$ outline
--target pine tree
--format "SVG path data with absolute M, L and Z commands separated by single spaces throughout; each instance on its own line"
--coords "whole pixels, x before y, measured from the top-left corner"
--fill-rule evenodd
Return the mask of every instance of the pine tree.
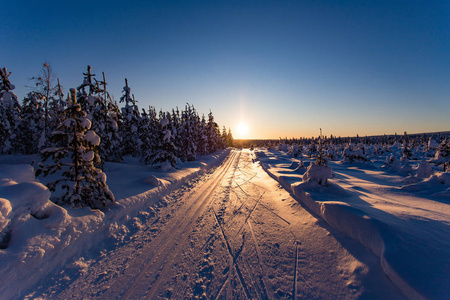
M 77 87 L 77 101 L 83 111 L 84 111 L 89 115 L 94 104 L 94 99 L 93 95 L 94 95 L 98 92 L 97 87 L 98 87 L 96 83 L 94 78 L 95 74 L 91 74 L 92 67 L 89 64 L 87 67 L 87 72 L 83 73 L 84 77 L 83 82 L 80 86 Z M 88 91 L 85 89 L 88 88 Z
M 121 152 L 123 156 L 130 155 L 137 157 L 141 155 L 138 151 L 142 142 L 139 138 L 138 128 L 139 124 L 140 114 L 134 96 L 132 96 L 130 86 L 129 88 L 127 79 L 125 79 L 125 85 L 123 89 L 123 94 L 120 99 L 120 103 L 125 103 L 125 107 L 122 108 L 122 123 L 120 129 L 121 138 L 122 142 L 121 148 Z
M 316 164 L 320 166 L 327 166 L 327 161 L 326 159 L 323 151 L 324 145 L 323 146 L 324 140 L 322 134 L 322 129 L 320 129 L 320 134 L 319 138 L 318 155 L 316 160 Z
M 177 156 L 176 158 L 177 149 L 174 142 L 174 138 L 172 130 L 172 126 L 169 113 L 163 113 L 161 110 L 159 120 L 160 120 L 160 124 L 156 133 L 156 145 L 152 153 L 148 156 L 147 160 L 153 165 L 159 165 L 163 171 L 168 171 L 171 167 L 176 168 L 177 166 Z
M 437 167 L 438 166 L 442 164 L 443 166 L 443 171 L 446 172 L 450 163 L 450 142 L 445 139 L 440 143 L 440 144 L 438 149 L 435 155 L 436 163 Z
M 23 100 L 22 108 L 20 114 L 20 118 L 17 123 L 16 130 L 17 133 L 13 142 L 13 147 L 16 152 L 29 155 L 30 154 L 34 154 L 39 152 L 40 145 L 45 133 L 45 109 L 44 111 L 45 96 L 38 92 L 30 92 Z
M 214 117 L 211 111 L 210 111 L 208 115 L 208 121 L 206 125 L 207 145 L 207 151 L 208 153 L 212 153 L 219 149 L 219 138 L 220 134 L 219 132 L 219 128 L 217 124 L 214 120 Z
M 49 125 L 51 112 L 50 111 L 50 104 L 54 99 L 54 95 L 58 88 L 54 83 L 56 76 L 51 66 L 48 62 L 44 62 L 41 69 L 40 73 L 37 77 L 33 77 L 38 92 L 43 95 L 44 124 L 44 133 L 43 140 L 40 144 L 44 144 L 48 138 L 49 133 L 51 130 Z
M 208 140 L 206 124 L 205 116 L 203 114 L 202 117 L 201 122 L 200 120 L 198 116 L 197 115 L 196 122 L 196 130 L 197 150 L 197 154 L 201 156 L 203 155 L 207 155 L 208 153 Z
M 412 155 L 412 153 L 408 146 L 408 144 L 409 140 L 406 132 L 404 132 L 404 139 L 402 149 L 402 156 L 401 160 L 403 161 L 407 161 L 411 159 Z
M 15 129 L 19 118 L 20 110 L 20 106 L 17 100 L 17 96 L 12 92 L 16 87 L 10 82 L 9 77 L 11 73 L 10 71 L 8 74 L 6 66 L 0 70 L 0 152 L 7 153 L 11 153 L 12 149 L 12 142 L 15 138 Z
M 51 138 L 63 146 L 59 147 L 42 149 L 41 153 L 43 162 L 50 161 L 45 165 L 41 163 L 36 172 L 36 176 L 42 175 L 46 176 L 62 170 L 61 178 L 47 184 L 49 190 L 54 192 L 60 184 L 64 194 L 55 202 L 63 204 L 69 204 L 74 207 L 82 207 L 87 205 L 93 208 L 105 207 L 108 202 L 114 202 L 114 196 L 106 184 L 106 176 L 98 166 L 100 165 L 100 159 L 97 148 L 100 143 L 100 138 L 94 131 L 90 130 L 91 124 L 90 120 L 86 117 L 86 113 L 81 109 L 81 105 L 76 102 L 76 90 L 71 88 L 67 107 L 65 111 L 66 117 L 63 121 L 58 130 L 52 133 Z
M 56 129 L 61 123 L 64 117 L 64 112 L 66 105 L 64 98 L 64 94 L 58 77 L 56 88 L 53 96 L 48 104 L 49 105 L 48 110 L 48 127 L 49 133 Z
M 91 115 L 88 116 L 92 122 L 92 129 L 100 136 L 101 142 L 99 146 L 99 153 L 102 161 L 121 161 L 122 159 L 120 148 L 120 144 L 121 140 L 119 132 L 119 120 L 120 116 L 119 109 L 115 103 L 114 104 L 106 88 L 107 84 L 104 72 L 102 74 L 103 78 L 100 82 L 94 78 L 96 85 L 95 94 L 92 99 L 93 103 L 91 111 Z
M 179 135 L 180 139 L 181 151 L 183 156 L 182 160 L 191 161 L 195 160 L 196 156 L 196 151 L 197 147 L 196 140 L 196 113 L 194 107 L 186 103 L 185 109 L 182 113 L 181 121 L 182 133 Z
M 162 146 L 160 142 L 162 131 L 161 123 L 158 118 L 156 111 L 154 107 L 150 106 L 147 114 L 144 110 L 142 121 L 139 132 L 139 136 L 142 142 L 141 147 L 141 155 L 140 159 L 142 163 L 147 164 L 153 164 L 153 161 L 157 153 Z
M 227 136 L 226 143 L 228 147 L 233 147 L 234 145 L 234 140 L 232 135 L 231 128 L 229 128 Z

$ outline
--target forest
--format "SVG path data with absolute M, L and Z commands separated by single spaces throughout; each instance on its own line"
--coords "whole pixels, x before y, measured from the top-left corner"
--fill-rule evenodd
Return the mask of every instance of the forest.
M 5 66 L 1 69 L 0 92 L 0 154 L 40 154 L 42 161 L 36 171 L 36 175 L 46 176 L 56 173 L 61 174 L 58 179 L 46 185 L 52 192 L 60 185 L 66 192 L 60 197 L 59 202 L 79 206 L 103 207 L 110 201 L 114 202 L 114 197 L 106 185 L 106 176 L 101 169 L 105 161 L 121 162 L 127 156 L 138 157 L 142 164 L 154 166 L 165 171 L 176 168 L 180 162 L 193 161 L 196 157 L 212 153 L 233 144 L 232 130 L 220 129 L 211 111 L 206 115 L 200 115 L 193 105 L 186 104 L 183 110 L 175 108 L 170 111 L 157 111 L 153 106 L 140 110 L 126 78 L 119 104 L 114 101 L 107 90 L 107 84 L 104 72 L 99 80 L 88 65 L 81 84 L 76 89 L 71 88 L 66 96 L 59 80 L 48 63 L 43 63 L 39 76 L 32 77 L 35 87 L 20 103 L 13 91 L 15 87 L 9 80 L 10 73 Z

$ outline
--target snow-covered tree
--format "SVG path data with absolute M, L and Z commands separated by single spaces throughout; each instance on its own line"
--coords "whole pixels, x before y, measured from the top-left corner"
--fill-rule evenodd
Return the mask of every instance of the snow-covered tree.
M 418 168 L 417 169 L 417 178 L 423 179 L 426 178 L 430 177 L 433 173 L 433 171 L 431 165 L 424 159 L 422 159 L 419 164 Z
M 6 67 L 0 69 L 0 152 L 6 153 L 10 153 L 12 149 L 12 142 L 15 138 L 14 131 L 18 121 L 20 112 L 20 106 L 16 96 L 13 91 L 16 87 L 10 82 L 9 77 L 11 72 L 8 73 Z
M 96 84 L 95 95 L 91 96 L 92 102 L 92 106 L 90 114 L 88 117 L 92 123 L 92 129 L 100 136 L 101 142 L 99 146 L 99 153 L 102 161 L 121 161 L 122 159 L 120 148 L 121 137 L 119 133 L 120 115 L 120 111 L 116 103 L 113 102 L 106 88 L 107 84 L 104 72 L 102 72 L 103 78 L 100 82 L 94 78 Z
M 58 203 L 65 204 L 69 204 L 74 207 L 80 207 L 88 205 L 92 208 L 100 208 L 106 206 L 108 202 L 114 202 L 114 196 L 106 184 L 106 176 L 99 167 L 100 163 L 97 147 L 100 143 L 100 138 L 94 131 L 90 130 L 91 126 L 90 120 L 86 117 L 86 113 L 81 109 L 81 105 L 76 102 L 76 90 L 71 88 L 67 107 L 65 111 L 66 117 L 58 129 L 52 133 L 51 139 L 59 142 L 62 146 L 43 149 L 41 153 L 43 162 L 48 164 L 40 163 L 39 167 L 36 172 L 36 176 L 42 175 L 45 176 L 58 172 L 62 172 L 60 177 L 56 180 L 47 184 L 49 190 L 54 192 L 59 185 L 64 193 L 54 201 Z
M 181 131 L 179 135 L 180 141 L 180 147 L 182 147 L 178 150 L 182 153 L 181 160 L 190 161 L 195 160 L 196 156 L 196 152 L 197 148 L 196 139 L 196 116 L 195 108 L 187 104 L 184 111 L 182 112 L 181 121 Z
M 48 104 L 48 129 L 50 133 L 58 127 L 61 123 L 64 117 L 64 112 L 66 105 L 66 103 L 64 99 L 64 95 L 62 87 L 60 83 L 59 79 L 57 79 L 57 84 L 54 93 L 53 97 L 50 98 L 50 102 Z
M 404 134 L 404 139 L 402 149 L 402 154 L 401 161 L 407 161 L 411 159 L 412 155 L 412 153 L 409 146 L 408 147 L 409 139 L 406 132 Z
M 226 141 L 226 145 L 229 147 L 233 147 L 234 146 L 234 142 L 233 135 L 232 136 L 231 128 L 229 128 Z
M 324 150 L 324 146 L 323 144 L 324 140 L 321 133 L 321 136 L 320 134 L 319 138 L 318 154 L 316 160 L 316 165 L 321 166 L 327 166 L 327 161 L 325 157 Z M 321 131 L 322 133 L 322 130 Z
M 201 122 L 200 120 L 198 116 L 197 115 L 196 122 L 196 130 L 197 150 L 197 154 L 201 156 L 204 155 L 208 154 L 208 138 L 206 124 L 205 116 L 203 114 L 202 117 Z
M 139 109 L 136 104 L 135 96 L 132 96 L 130 86 L 129 88 L 127 79 L 125 79 L 125 85 L 123 89 L 123 94 L 120 99 L 120 103 L 125 103 L 125 107 L 122 108 L 122 122 L 119 129 L 120 131 L 122 144 L 121 147 L 121 151 L 122 155 L 131 155 L 136 157 L 140 156 L 139 149 L 142 142 L 139 138 L 138 128 L 140 116 Z
M 45 111 L 43 105 L 45 103 L 43 94 L 37 92 L 30 92 L 23 100 L 22 108 L 20 114 L 20 118 L 17 123 L 15 139 L 13 141 L 13 145 L 14 151 L 24 154 L 33 154 L 38 153 L 45 140 Z
M 157 143 L 152 153 L 145 158 L 153 165 L 159 166 L 163 171 L 167 171 L 171 169 L 171 167 L 176 168 L 177 166 L 177 156 L 176 158 L 177 149 L 174 142 L 174 138 L 172 130 L 172 125 L 169 118 L 170 114 L 166 113 L 160 112 L 160 125 L 157 127 L 158 131 L 156 132 L 157 136 L 156 142 Z
M 214 117 L 211 111 L 210 111 L 208 115 L 208 121 L 206 125 L 207 145 L 207 149 L 208 153 L 212 153 L 216 151 L 220 148 L 220 133 L 218 125 L 214 120 Z
M 44 137 L 47 141 L 48 135 L 51 130 L 49 126 L 50 116 L 50 110 L 49 108 L 50 104 L 53 100 L 54 96 L 57 91 L 58 87 L 59 86 L 55 85 L 56 75 L 51 66 L 48 62 L 44 62 L 40 72 L 37 76 L 30 78 L 35 81 L 35 83 L 37 90 L 35 91 L 42 95 L 44 115 Z
M 352 150 L 353 146 L 351 143 L 344 148 L 342 156 L 344 162 L 352 162 L 356 161 L 363 162 L 368 161 L 368 160 L 364 153 L 363 148 L 360 147 L 356 150 Z
M 147 113 L 144 109 L 143 111 L 141 121 L 139 128 L 139 137 L 141 141 L 140 155 L 140 161 L 144 164 L 152 164 L 153 159 L 155 154 L 160 146 L 160 134 L 162 131 L 161 124 L 158 119 L 156 111 L 154 107 L 150 106 Z
M 87 72 L 83 73 L 84 77 L 83 82 L 80 86 L 77 87 L 77 101 L 83 111 L 90 115 L 91 110 L 94 106 L 94 99 L 93 95 L 97 94 L 98 90 L 97 88 L 98 86 L 95 81 L 94 74 L 91 73 L 92 68 L 89 64 L 87 67 Z
M 446 172 L 450 163 L 450 141 L 444 140 L 440 143 L 440 144 L 435 155 L 436 165 L 443 165 L 443 169 L 445 173 Z

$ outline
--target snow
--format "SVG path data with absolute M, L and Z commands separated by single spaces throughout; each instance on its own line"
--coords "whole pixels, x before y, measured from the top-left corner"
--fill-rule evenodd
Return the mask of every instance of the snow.
M 86 117 L 81 117 L 80 119 L 81 121 L 80 126 L 84 129 L 90 129 L 91 127 L 91 121 Z
M 87 152 L 82 155 L 82 159 L 87 162 L 92 161 L 94 157 L 94 151 L 89 151 Z
M 443 173 L 436 170 L 430 170 L 429 162 L 407 162 L 402 166 L 395 159 L 396 167 L 381 168 L 384 157 L 373 158 L 371 164 L 334 161 L 328 163 L 333 173 L 326 185 L 320 185 L 314 181 L 302 180 L 302 175 L 292 170 L 293 162 L 297 161 L 286 153 L 274 150 L 256 149 L 255 153 L 259 159 L 261 165 L 271 177 L 277 180 L 301 202 L 332 226 L 340 231 L 357 240 L 370 249 L 378 256 L 383 270 L 405 295 L 412 299 L 446 299 L 450 298 L 450 223 L 450 200 L 449 195 L 450 173 Z M 438 174 L 430 176 L 433 172 Z
M 99 241 L 108 237 L 120 240 L 130 230 L 123 225 L 124 221 L 135 218 L 135 216 L 142 215 L 141 210 L 157 204 L 166 194 L 179 187 L 187 180 L 195 177 L 221 162 L 229 154 L 229 150 L 224 150 L 201 158 L 197 161 L 186 163 L 178 170 L 167 172 L 152 167 L 141 165 L 135 159 L 129 159 L 124 163 L 105 163 L 104 173 L 100 173 L 96 176 L 105 181 L 108 176 L 108 184 L 115 196 L 116 202 L 103 210 L 84 208 L 61 207 L 50 201 L 50 191 L 35 179 L 33 166 L 29 164 L 39 160 L 38 156 L 0 156 L 0 276 L 1 280 L 0 293 L 2 299 L 23 298 L 24 293 L 58 267 L 70 259 L 75 258 L 85 250 L 95 246 Z M 86 270 L 87 263 L 82 259 L 75 262 L 70 268 Z M 90 159 L 92 155 L 88 153 L 82 159 Z M 133 224 L 138 227 L 140 223 L 136 218 Z
M 160 123 L 161 121 L 161 127 L 163 127 L 163 128 L 168 125 L 169 121 L 166 119 L 161 119 Z
M 444 173 L 425 160 L 404 162 L 399 169 L 382 168 L 386 156 L 371 157 L 371 162 L 348 163 L 330 160 L 327 167 L 315 165 L 314 159 L 303 158 L 299 160 L 290 153 L 257 148 L 255 160 L 239 161 L 240 157 L 248 158 L 250 151 L 232 151 L 236 164 L 229 163 L 230 171 L 223 181 L 213 181 L 218 188 L 217 196 L 211 197 L 216 202 L 203 208 L 218 219 L 211 224 L 207 216 L 189 221 L 167 195 L 179 188 L 187 189 L 186 182 L 223 161 L 231 151 L 228 150 L 202 157 L 198 161 L 181 163 L 178 169 L 166 170 L 139 164 L 138 159 L 127 157 L 123 163 L 106 162 L 103 171 L 96 176 L 106 182 L 115 195 L 115 203 L 103 210 L 77 209 L 57 205 L 50 201 L 50 193 L 46 187 L 35 180 L 33 164 L 40 159 L 35 156 L 0 156 L 0 298 L 21 299 L 37 290 L 48 275 L 64 267 L 59 280 L 69 283 L 80 275 L 80 286 L 90 273 L 101 272 L 96 279 L 110 276 L 125 279 L 132 275 L 137 277 L 145 261 L 126 261 L 144 250 L 161 255 L 171 255 L 165 248 L 159 249 L 149 244 L 142 235 L 142 244 L 134 244 L 138 237 L 129 240 L 130 248 L 123 248 L 122 258 L 114 275 L 101 270 L 102 264 L 94 267 L 95 261 L 81 254 L 92 248 L 99 247 L 108 239 L 123 244 L 131 234 L 147 226 L 145 221 L 154 216 L 154 222 L 164 224 L 163 215 L 156 216 L 155 208 L 167 206 L 168 215 L 180 214 L 179 219 L 174 219 L 174 228 L 181 231 L 182 240 L 166 241 L 167 250 L 185 242 L 198 248 L 178 250 L 170 259 L 175 259 L 177 253 L 201 256 L 202 272 L 192 267 L 190 261 L 176 261 L 176 267 L 167 267 L 167 278 L 186 277 L 199 282 L 186 296 L 206 295 L 206 288 L 225 273 L 218 269 L 219 264 L 229 265 L 227 260 L 234 251 L 249 251 L 254 248 L 249 243 L 260 230 L 253 258 L 240 265 L 254 265 L 265 255 L 265 267 L 275 266 L 273 275 L 262 267 L 260 276 L 263 286 L 274 288 L 275 298 L 291 297 L 285 292 L 294 272 L 285 265 L 288 255 L 299 255 L 299 281 L 308 287 L 299 291 L 300 298 L 320 298 L 329 293 L 329 297 L 352 298 L 362 295 L 361 282 L 375 276 L 372 282 L 374 293 L 395 298 L 402 297 L 391 290 L 384 290 L 387 283 L 373 274 L 374 267 L 362 259 L 361 249 L 354 245 L 350 246 L 335 232 L 325 230 L 330 225 L 367 247 L 378 257 L 377 265 L 401 291 L 411 299 L 446 299 L 450 297 L 448 285 L 450 281 L 450 173 Z M 241 216 L 249 231 L 227 248 L 221 237 L 211 234 L 220 219 L 234 220 L 223 230 L 235 238 L 242 228 L 237 222 Z M 202 198 L 208 196 L 210 184 L 197 191 Z M 291 195 L 315 214 L 302 211 Z M 120 268 L 129 268 L 138 273 L 120 274 Z M 183 222 L 195 229 L 192 234 L 182 228 Z M 277 187 L 267 174 L 278 181 L 287 191 Z M 248 197 L 254 200 L 242 206 L 239 201 Z M 203 235 L 195 236 L 199 225 L 204 227 Z M 220 254 L 215 258 L 208 256 L 212 249 Z M 341 290 L 332 284 L 344 283 L 345 289 Z M 328 223 L 324 225 L 314 218 L 314 214 Z M 217 275 L 201 276 L 214 269 Z M 209 250 L 207 240 L 217 244 Z M 74 297 L 81 297 L 83 291 L 79 290 Z M 243 214 L 244 208 L 248 210 L 252 216 Z M 313 294 L 318 287 L 323 294 Z M 398 172 L 403 168 L 408 168 L 409 172 Z M 293 250 L 285 245 L 296 245 Z M 114 253 L 104 254 L 105 259 Z M 147 230 L 155 230 L 153 224 Z M 104 289 L 99 295 L 106 296 Z M 311 237 L 311 245 L 306 237 Z M 170 279 L 167 288 L 170 292 Z
M 96 240 L 98 252 L 90 250 L 73 257 L 23 295 L 27 298 L 60 298 L 113 299 L 117 298 L 140 299 L 184 299 L 207 298 L 234 299 L 292 299 L 294 291 L 298 299 L 356 299 L 360 298 L 377 299 L 403 299 L 401 294 L 376 265 L 376 257 L 361 245 L 333 231 L 329 231 L 330 227 L 302 207 L 275 181 L 264 172 L 248 150 L 240 151 L 233 150 L 230 156 L 213 171 L 192 180 L 182 182 L 180 188 L 159 199 L 152 196 L 135 214 L 129 214 L 121 218 L 115 218 L 101 238 Z M 121 176 L 126 181 L 123 186 L 129 189 L 149 183 L 148 167 L 135 165 L 135 159 L 127 158 L 126 163 L 108 165 L 108 175 L 120 176 L 119 170 L 128 176 Z M 199 171 L 208 165 L 204 163 L 196 165 Z M 160 172 L 152 174 L 162 180 Z M 109 212 L 105 211 L 105 215 L 111 218 Z M 167 182 L 161 181 L 163 187 Z M 174 171 L 168 174 L 178 174 Z
M 84 139 L 92 145 L 94 146 L 98 146 L 100 143 L 100 138 L 94 131 L 90 130 L 86 132 Z

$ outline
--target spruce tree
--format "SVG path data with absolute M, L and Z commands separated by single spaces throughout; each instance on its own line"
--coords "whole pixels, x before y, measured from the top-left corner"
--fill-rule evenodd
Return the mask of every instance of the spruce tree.
M 66 101 L 65 103 L 63 89 L 60 83 L 59 79 L 57 79 L 57 84 L 55 89 L 54 94 L 51 98 L 50 102 L 47 104 L 49 105 L 48 110 L 48 126 L 49 134 L 58 127 L 61 123 L 64 117 L 64 112 L 66 105 Z
M 210 111 L 208 115 L 208 121 L 206 125 L 207 145 L 207 151 L 208 153 L 212 153 L 219 149 L 219 138 L 220 134 L 219 132 L 219 128 L 217 124 L 214 120 L 214 117 L 211 111 Z
M 40 93 L 42 95 L 44 115 L 44 135 L 40 142 L 42 145 L 46 143 L 49 133 L 51 130 L 49 124 L 51 115 L 50 108 L 50 104 L 54 99 L 54 95 L 58 88 L 55 84 L 56 76 L 51 66 L 48 62 L 44 62 L 41 69 L 40 74 L 35 77 L 30 78 L 35 81 L 36 88 L 37 88 L 36 92 Z
M 440 143 L 440 144 L 438 149 L 435 155 L 436 163 L 437 167 L 438 166 L 442 164 L 443 166 L 443 171 L 445 172 L 447 171 L 450 164 L 450 142 L 445 139 Z
M 178 150 L 182 153 L 181 160 L 190 161 L 195 160 L 196 156 L 196 151 L 197 147 L 196 140 L 196 136 L 195 119 L 196 117 L 194 108 L 188 104 L 186 104 L 185 109 L 182 113 L 181 120 L 181 133 L 179 134 L 180 144 L 181 149 Z
M 45 96 L 38 92 L 31 92 L 24 98 L 20 115 L 20 120 L 17 122 L 15 139 L 13 141 L 13 147 L 16 152 L 28 155 L 39 153 L 40 145 L 45 134 L 45 109 L 44 111 Z
M 7 153 L 11 153 L 12 149 L 12 142 L 15 138 L 15 128 L 19 119 L 20 110 L 20 106 L 16 96 L 13 91 L 16 87 L 10 82 L 9 77 L 11 72 L 8 73 L 6 67 L 0 69 L 0 152 Z
M 228 131 L 226 142 L 227 146 L 229 147 L 233 147 L 234 145 L 234 140 L 232 135 L 231 128 L 229 128 Z
M 113 102 L 106 88 L 107 84 L 104 72 L 103 73 L 103 80 L 98 81 L 94 78 L 96 85 L 96 93 L 93 98 L 93 104 L 90 117 L 88 115 L 92 122 L 92 129 L 100 136 L 101 142 L 99 146 L 99 153 L 102 161 L 121 161 L 122 159 L 120 148 L 120 144 L 121 140 L 119 132 L 120 116 L 120 111 L 116 103 Z
M 150 106 L 147 114 L 144 109 L 143 117 L 139 129 L 139 137 L 142 142 L 141 147 L 141 154 L 140 159 L 143 164 L 153 164 L 153 160 L 160 146 L 160 135 L 162 131 L 160 122 L 158 119 L 156 111 L 154 107 Z
M 139 149 L 142 142 L 139 138 L 138 128 L 139 124 L 140 114 L 134 96 L 132 96 L 130 86 L 129 88 L 127 79 L 125 79 L 125 85 L 123 89 L 123 94 L 120 99 L 120 103 L 125 103 L 125 107 L 122 108 L 122 122 L 120 128 L 121 139 L 122 143 L 121 148 L 121 152 L 123 156 L 130 155 L 136 157 L 140 156 Z
M 156 145 L 152 153 L 147 158 L 151 163 L 152 165 L 156 165 L 160 167 L 163 171 L 168 171 L 171 167 L 176 168 L 177 166 L 177 156 L 176 158 L 177 149 L 174 142 L 174 138 L 172 130 L 172 126 L 169 113 L 163 113 L 161 110 L 159 119 L 160 123 L 158 127 L 158 132 L 156 132 Z
M 199 121 L 199 117 L 197 115 L 196 126 L 196 132 L 197 146 L 198 144 L 197 150 L 197 154 L 201 156 L 203 155 L 207 155 L 208 153 L 208 138 L 206 124 L 205 116 L 203 114 L 202 117 L 201 121 Z
M 64 204 L 69 204 L 74 207 L 82 207 L 87 205 L 93 208 L 100 208 L 106 206 L 107 202 L 114 202 L 114 196 L 106 184 L 106 176 L 98 166 L 100 165 L 100 159 L 97 148 L 100 143 L 100 138 L 94 131 L 90 130 L 91 126 L 90 120 L 86 117 L 86 113 L 81 109 L 81 105 L 76 102 L 76 90 L 71 88 L 67 107 L 65 111 L 65 118 L 57 130 L 52 133 L 51 138 L 56 144 L 60 144 L 63 146 L 43 149 L 41 153 L 43 162 L 49 162 L 46 164 L 40 163 L 35 176 L 42 174 L 45 176 L 61 171 L 62 173 L 60 178 L 47 184 L 49 190 L 54 192 L 60 184 L 63 194 L 54 202 Z

